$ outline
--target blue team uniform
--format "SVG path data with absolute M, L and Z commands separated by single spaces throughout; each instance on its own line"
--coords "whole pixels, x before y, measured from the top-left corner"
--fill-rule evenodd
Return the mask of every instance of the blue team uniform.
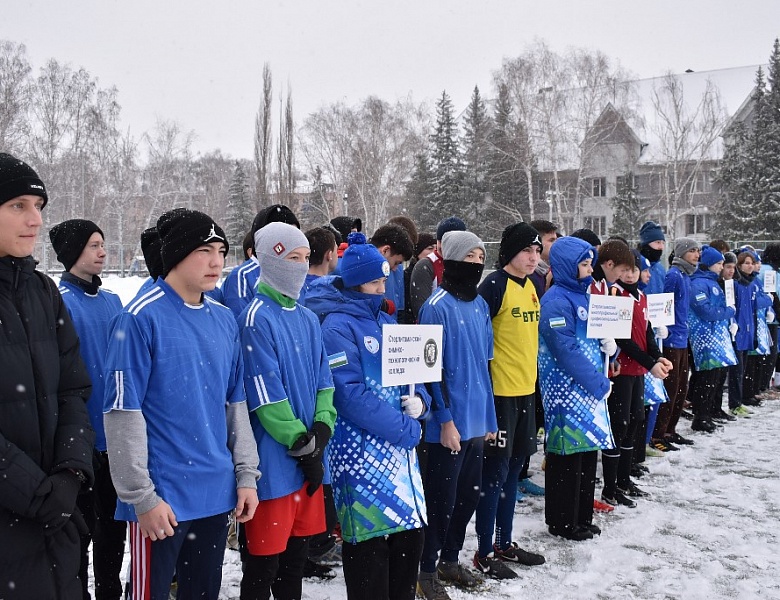
M 60 282 L 59 290 L 79 336 L 81 354 L 92 382 L 92 391 L 87 406 L 92 426 L 95 432 L 95 448 L 101 451 L 106 451 L 106 441 L 103 420 L 103 402 L 105 390 L 105 371 L 106 351 L 109 342 L 110 322 L 122 309 L 122 303 L 117 294 L 99 287 L 96 294 L 92 294 L 76 281 L 76 277 L 66 273 Z
M 146 423 L 149 473 L 158 495 L 171 506 L 179 522 L 193 520 L 228 512 L 234 508 L 237 500 L 233 459 L 229 449 L 225 412 L 226 403 L 244 403 L 243 364 L 235 319 L 226 307 L 207 298 L 200 306 L 189 305 L 161 278 L 145 294 L 137 296 L 112 322 L 112 337 L 106 360 L 107 377 L 104 410 L 142 411 Z M 118 501 L 116 519 L 135 522 L 135 511 L 132 506 Z
M 222 286 L 223 304 L 231 309 L 237 321 L 246 306 L 250 303 L 255 294 L 256 286 L 260 272 L 260 265 L 254 258 L 250 258 L 240 265 L 235 268 L 229 273 Z

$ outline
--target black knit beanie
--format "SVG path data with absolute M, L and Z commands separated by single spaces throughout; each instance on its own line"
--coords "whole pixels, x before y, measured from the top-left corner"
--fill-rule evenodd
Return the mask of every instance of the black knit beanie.
M 509 226 L 503 231 L 499 250 L 499 266 L 504 267 L 520 252 L 530 246 L 535 245 L 542 249 L 542 244 L 541 239 L 537 230 L 531 226 L 523 222 L 519 222 Z
M 155 280 L 162 275 L 163 267 L 161 253 L 161 241 L 156 227 L 150 227 L 142 232 L 141 237 L 141 248 L 149 274 Z
M 91 236 L 96 232 L 103 236 L 105 236 L 99 226 L 90 220 L 80 219 L 71 219 L 53 226 L 49 232 L 50 239 L 57 256 L 58 261 L 62 263 L 66 271 L 70 271 L 86 246 Z
M 227 252 L 229 244 L 223 230 L 207 215 L 201 212 L 182 208 L 178 208 L 167 212 L 160 216 L 157 222 L 157 229 L 161 242 L 161 255 L 163 267 L 162 276 L 166 277 L 175 266 L 200 246 L 214 242 L 222 242 Z
M 0 205 L 21 195 L 35 195 L 43 198 L 45 207 L 48 200 L 47 192 L 43 183 L 33 169 L 24 162 L 6 153 L 0 153 Z
M 300 229 L 300 224 L 298 219 L 290 208 L 281 204 L 276 204 L 268 207 L 264 208 L 258 212 L 253 220 L 251 231 L 253 239 L 258 230 L 272 222 L 280 222 L 292 225 Z M 253 251 L 256 256 L 256 250 L 253 245 Z

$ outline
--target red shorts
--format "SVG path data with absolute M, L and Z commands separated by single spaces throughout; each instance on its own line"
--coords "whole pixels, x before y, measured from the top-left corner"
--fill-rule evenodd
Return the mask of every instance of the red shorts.
M 273 500 L 261 500 L 252 519 L 244 524 L 247 540 L 247 547 L 250 554 L 257 556 L 268 556 L 282 553 L 286 549 L 289 538 L 315 535 L 324 532 L 326 528 L 324 499 L 322 485 L 311 498 L 306 492 L 308 482 L 304 482 L 303 488 L 293 493 Z

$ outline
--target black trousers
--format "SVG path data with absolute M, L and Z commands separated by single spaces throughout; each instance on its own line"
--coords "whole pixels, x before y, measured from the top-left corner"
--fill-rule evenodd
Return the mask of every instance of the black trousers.
M 95 451 L 95 482 L 92 489 L 78 497 L 77 504 L 91 533 L 81 538 L 81 554 L 80 577 L 82 584 L 84 599 L 91 598 L 87 590 L 89 557 L 87 552 L 91 540 L 93 544 L 93 566 L 96 600 L 119 600 L 122 596 L 121 568 L 124 554 L 127 525 L 125 521 L 114 520 L 117 496 L 111 479 L 107 453 Z
M 546 454 L 545 489 L 545 518 L 547 526 L 560 527 L 573 527 L 579 525 L 587 525 L 592 524 L 597 460 L 598 452 L 594 450 L 570 455 L 559 455 L 551 453 Z
M 743 382 L 743 400 L 754 398 L 756 394 L 760 392 L 761 365 L 762 361 L 762 356 L 748 354 L 746 358 Z
M 602 460 L 604 480 L 604 494 L 613 498 L 616 486 L 627 487 L 630 482 L 630 471 L 632 463 L 634 446 L 638 430 L 644 420 L 644 376 L 620 375 L 612 379 L 614 383 L 612 393 L 608 399 L 608 407 L 612 431 L 616 448 L 602 451 Z
M 308 555 L 309 537 L 294 537 L 289 537 L 287 546 L 284 552 L 280 554 L 265 556 L 255 556 L 246 551 L 242 551 L 242 562 L 243 574 L 240 591 L 240 600 L 269 600 L 272 592 L 275 600 L 300 600 L 302 595 L 302 581 L 304 568 Z
M 719 389 L 722 391 L 723 383 L 728 372 L 726 367 L 699 371 L 695 371 L 695 376 L 691 378 L 691 386 L 689 394 L 693 407 L 694 416 L 698 419 L 708 419 L 712 416 L 713 412 L 720 408 L 720 397 L 715 397 Z
M 343 567 L 348 600 L 411 600 L 415 598 L 417 580 L 424 539 L 423 529 L 412 529 L 384 536 L 380 536 L 354 544 L 345 542 L 342 547 Z

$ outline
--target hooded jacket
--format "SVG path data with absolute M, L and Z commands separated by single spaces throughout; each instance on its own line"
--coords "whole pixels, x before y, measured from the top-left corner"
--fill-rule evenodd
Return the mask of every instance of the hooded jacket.
M 381 383 L 382 325 L 395 323 L 393 318 L 380 310 L 382 297 L 345 290 L 340 276 L 326 276 L 312 283 L 306 298 L 307 308 L 315 312 L 322 322 L 323 340 L 329 356 L 335 389 L 334 400 L 337 416 L 334 432 L 328 447 L 328 456 L 335 501 L 344 539 L 352 543 L 421 527 L 425 524 L 426 508 L 416 449 L 421 439 L 421 426 L 418 420 L 403 414 L 400 396 L 409 392 L 407 386 L 382 387 Z M 431 399 L 420 384 L 415 390 L 429 409 Z
M 736 358 L 728 329 L 730 320 L 735 316 L 735 309 L 726 305 L 725 295 L 718 282 L 718 275 L 711 271 L 698 269 L 691 277 L 690 310 L 688 314 L 689 336 L 696 370 L 700 371 L 736 365 Z
M 758 346 L 757 316 L 759 309 L 767 309 L 771 304 L 771 300 L 768 295 L 760 291 L 754 276 L 746 276 L 736 269 L 734 278 L 735 286 L 736 320 L 739 327 L 734 344 L 737 351 L 755 351 Z
M 548 452 L 564 455 L 580 452 L 614 448 L 606 398 L 610 390 L 609 380 L 603 373 L 604 356 L 600 350 L 599 340 L 586 338 L 588 311 L 588 288 L 593 278 L 578 279 L 578 263 L 590 257 L 596 258 L 593 247 L 578 238 L 564 237 L 553 244 L 550 260 L 555 283 L 542 298 L 540 320 L 539 378 L 544 408 Z
M 92 459 L 94 438 L 86 408 L 91 388 L 90 380 L 80 355 L 78 337 L 61 297 L 53 281 L 34 271 L 35 263 L 31 257 L 23 258 L 0 258 L 0 443 L 0 589 L 6 594 L 12 581 L 16 595 L 2 597 L 17 598 L 81 598 L 81 584 L 77 578 L 80 558 L 78 532 L 72 520 L 56 533 L 45 535 L 43 523 L 35 519 L 43 499 L 37 492 L 48 476 L 67 469 L 80 470 L 93 482 Z
M 672 266 L 666 273 L 664 282 L 663 293 L 674 293 L 674 308 L 675 324 L 668 326 L 668 336 L 664 343 L 665 347 L 680 349 L 687 348 L 689 331 L 687 323 L 690 298 L 690 277 L 676 266 Z

